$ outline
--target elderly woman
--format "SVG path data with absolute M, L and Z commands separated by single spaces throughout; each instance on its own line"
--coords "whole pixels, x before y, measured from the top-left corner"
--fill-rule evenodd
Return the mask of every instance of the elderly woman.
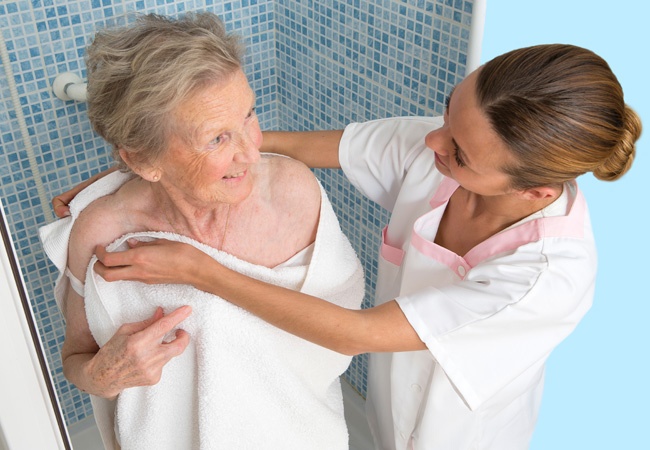
M 255 97 L 241 68 L 238 39 L 225 33 L 223 25 L 215 15 L 201 13 L 175 20 L 153 15 L 140 17 L 134 25 L 98 33 L 87 52 L 89 116 L 96 131 L 114 147 L 114 153 L 123 170 L 109 175 L 82 192 L 70 206 L 71 216 L 41 230 L 47 253 L 62 269 L 58 290 L 65 293 L 61 303 L 68 323 L 62 353 L 65 377 L 92 396 L 95 413 L 106 447 L 161 449 L 216 448 L 344 449 L 348 444 L 339 378 L 351 359 L 282 332 L 227 302 L 188 286 L 150 286 L 133 282 L 106 283 L 93 272 L 95 246 L 102 245 L 118 251 L 132 242 L 160 237 L 189 243 L 232 269 L 265 281 L 327 298 L 340 306 L 358 309 L 363 295 L 363 275 L 358 259 L 340 230 L 330 205 L 311 171 L 303 164 L 284 156 L 259 156 L 262 137 L 255 111 Z

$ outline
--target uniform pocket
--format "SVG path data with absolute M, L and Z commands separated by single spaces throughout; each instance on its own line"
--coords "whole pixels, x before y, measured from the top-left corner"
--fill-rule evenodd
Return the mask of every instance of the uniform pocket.
M 380 248 L 378 262 L 378 268 L 376 280 L 376 297 L 375 304 L 377 305 L 397 297 L 400 291 L 400 285 L 399 280 L 401 271 L 401 267 L 406 253 L 400 248 L 389 245 L 386 241 L 386 227 L 382 232 L 382 242 Z
M 405 252 L 400 248 L 394 247 L 390 245 L 386 242 L 386 238 L 387 226 L 382 230 L 382 241 L 380 250 L 380 254 L 383 259 L 388 262 L 394 265 L 399 267 L 402 263 L 404 258 Z

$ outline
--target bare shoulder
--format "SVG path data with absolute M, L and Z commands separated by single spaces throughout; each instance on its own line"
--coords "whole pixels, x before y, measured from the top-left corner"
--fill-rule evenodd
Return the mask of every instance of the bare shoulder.
M 288 157 L 271 155 L 264 156 L 263 160 L 268 166 L 268 178 L 269 188 L 273 195 L 275 201 L 280 201 L 287 202 L 282 206 L 287 207 L 293 205 L 304 208 L 315 207 L 320 208 L 321 193 L 319 183 L 311 170 L 303 163 Z
M 120 213 L 119 204 L 115 198 L 116 194 L 110 194 L 95 200 L 86 207 L 78 216 L 73 226 L 72 237 L 73 241 L 97 241 L 97 244 L 101 243 L 102 237 L 113 234 L 112 230 L 116 227 L 119 222 Z
M 69 259 L 68 264 L 74 275 L 81 279 L 97 245 L 107 245 L 122 235 L 129 231 L 129 221 L 133 219 L 134 206 L 128 200 L 134 196 L 133 187 L 130 180 L 114 193 L 96 199 L 83 210 L 75 220 L 70 237 L 69 248 Z
M 270 211 L 269 216 L 275 218 L 268 223 L 273 224 L 273 229 L 267 231 L 274 234 L 276 242 L 282 242 L 282 248 L 277 250 L 286 253 L 281 261 L 277 261 L 276 264 L 285 260 L 314 242 L 319 222 L 321 202 L 321 191 L 318 181 L 310 169 L 303 163 L 284 156 L 265 156 L 261 162 L 264 166 L 262 170 L 267 173 L 261 186 L 264 190 L 262 196 Z

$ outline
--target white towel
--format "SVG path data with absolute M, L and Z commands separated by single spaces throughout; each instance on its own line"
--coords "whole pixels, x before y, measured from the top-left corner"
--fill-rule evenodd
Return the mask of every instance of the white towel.
M 68 244 L 73 224 L 80 212 L 96 199 L 114 192 L 134 175 L 116 171 L 93 183 L 76 195 L 69 205 L 71 215 L 39 228 L 39 236 L 48 257 L 55 265 L 59 271 L 54 290 L 55 299 L 60 310 L 65 314 L 65 294 L 69 284 L 68 278 L 64 275 L 68 259 Z
M 191 343 L 183 354 L 166 365 L 160 382 L 156 386 L 127 389 L 118 397 L 115 415 L 121 448 L 190 449 L 346 449 L 348 444 L 339 377 L 349 365 L 350 358 L 315 345 L 277 329 L 223 300 L 187 286 L 173 285 L 148 285 L 132 282 L 107 283 L 92 270 L 93 257 L 86 278 L 86 310 L 90 328 L 99 345 L 104 345 L 122 323 L 142 320 L 152 315 L 159 304 L 168 312 L 186 303 L 193 306 L 193 315 L 180 325 L 191 334 Z M 230 268 L 262 280 L 321 297 L 348 308 L 359 308 L 363 295 L 363 273 L 357 257 L 341 230 L 323 190 L 320 219 L 311 263 L 307 266 L 268 268 L 251 264 L 182 236 L 158 232 L 137 233 L 121 237 L 108 248 L 112 251 L 126 248 L 125 239 L 132 238 L 143 240 L 162 237 L 190 243 Z M 103 430 L 111 430 L 110 402 L 94 400 L 97 422 Z M 115 448 L 110 436 L 106 436 L 107 448 Z

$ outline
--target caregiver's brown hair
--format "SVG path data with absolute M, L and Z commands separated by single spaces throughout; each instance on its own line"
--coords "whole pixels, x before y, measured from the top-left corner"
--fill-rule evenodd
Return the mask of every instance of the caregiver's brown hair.
M 513 189 L 521 189 L 558 185 L 591 171 L 597 179 L 610 181 L 618 179 L 630 169 L 635 155 L 635 143 L 641 133 L 641 121 L 635 112 L 625 104 L 622 88 L 606 61 L 591 51 L 577 46 L 558 44 L 549 44 L 518 49 L 494 58 L 479 69 L 476 86 L 479 105 L 495 131 L 513 153 L 517 162 L 503 170 L 511 176 Z

